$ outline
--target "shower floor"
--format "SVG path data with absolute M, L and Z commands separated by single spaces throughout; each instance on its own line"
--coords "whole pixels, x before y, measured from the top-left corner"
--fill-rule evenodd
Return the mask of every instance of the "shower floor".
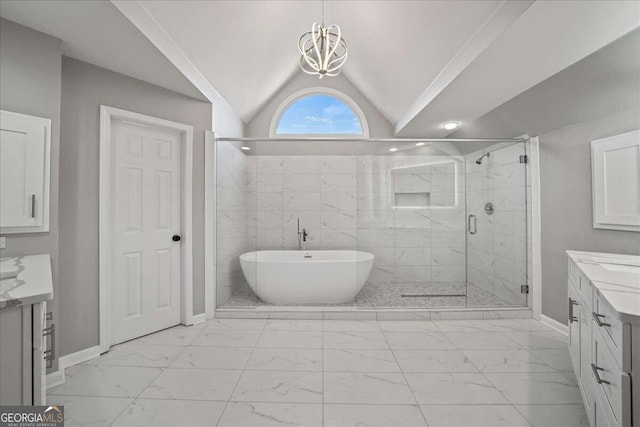
M 470 283 L 466 286 L 461 282 L 459 283 L 409 283 L 405 284 L 391 283 L 367 283 L 352 302 L 341 304 L 296 304 L 296 306 L 323 306 L 385 308 L 449 308 L 472 307 L 513 307 L 514 305 Z M 241 287 L 219 308 L 233 308 L 271 306 L 258 298 L 246 283 Z

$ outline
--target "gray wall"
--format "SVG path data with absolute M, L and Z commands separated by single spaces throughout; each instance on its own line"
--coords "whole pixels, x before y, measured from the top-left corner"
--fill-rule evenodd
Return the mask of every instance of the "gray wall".
M 640 233 L 594 229 L 592 222 L 591 163 L 590 142 L 593 140 L 640 129 L 640 109 L 632 108 L 592 121 L 560 129 L 540 136 L 541 215 L 542 273 L 542 313 L 564 324 L 567 322 L 567 266 L 565 249 L 640 255 Z
M 58 236 L 59 232 L 58 219 L 58 185 L 60 141 L 61 59 L 61 40 L 4 19 L 0 19 L 0 109 L 37 116 L 51 119 L 52 128 L 51 135 L 50 231 L 46 233 L 7 235 L 7 248 L 1 251 L 0 257 L 7 256 L 50 253 L 52 258 L 54 293 L 54 300 L 48 304 L 54 315 L 54 322 L 57 318 L 58 284 Z
M 98 216 L 99 150 L 99 105 L 106 105 L 191 125 L 194 127 L 194 239 L 194 313 L 204 313 L 204 235 L 196 230 L 204 230 L 204 131 L 212 127 L 212 105 L 150 84 L 67 57 L 62 57 L 62 104 L 60 170 L 60 231 L 63 238 L 60 242 L 60 311 L 61 315 L 59 329 L 60 354 L 64 355 L 98 344 L 99 331 L 98 316 Z
M 294 93 L 303 89 L 317 87 L 326 87 L 340 91 L 355 101 L 362 110 L 368 122 L 370 137 L 393 137 L 393 128 L 389 122 L 347 78 L 342 75 L 337 77 L 327 78 L 320 80 L 316 77 L 305 74 L 300 71 L 293 76 L 254 116 L 245 127 L 245 137 L 268 137 L 272 119 L 277 109 L 285 99 Z

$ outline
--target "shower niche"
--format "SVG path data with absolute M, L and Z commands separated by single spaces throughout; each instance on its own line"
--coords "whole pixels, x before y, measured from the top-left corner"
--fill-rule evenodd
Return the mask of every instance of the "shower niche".
M 417 208 L 440 207 L 453 207 L 456 203 L 456 164 L 454 160 L 449 162 L 435 163 L 396 167 L 391 169 L 391 174 L 394 208 Z

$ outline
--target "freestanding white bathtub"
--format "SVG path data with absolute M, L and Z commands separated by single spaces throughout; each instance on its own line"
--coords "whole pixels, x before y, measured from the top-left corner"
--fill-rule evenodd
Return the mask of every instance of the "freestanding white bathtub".
M 245 253 L 240 256 L 240 264 L 245 277 L 251 288 L 262 301 L 272 304 L 284 305 L 289 304 L 344 303 L 352 301 L 362 288 L 370 274 L 375 255 L 366 252 L 347 250 L 265 250 Z

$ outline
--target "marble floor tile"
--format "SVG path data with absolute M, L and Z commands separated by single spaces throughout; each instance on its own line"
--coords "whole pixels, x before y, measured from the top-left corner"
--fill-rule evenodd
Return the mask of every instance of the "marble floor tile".
M 508 403 L 496 388 L 481 373 L 406 373 L 405 376 L 419 404 L 504 404 Z
M 255 348 L 246 367 L 247 370 L 270 370 L 293 371 L 322 371 L 322 349 L 276 348 Z
M 464 354 L 458 350 L 399 350 L 395 349 L 393 352 L 402 371 L 406 373 L 413 372 L 418 373 L 459 372 L 478 372 L 478 370 Z
M 378 322 L 369 320 L 325 320 L 323 323 L 323 330 L 326 332 L 380 332 L 380 327 Z
M 456 348 L 446 335 L 441 333 L 415 333 L 393 332 L 385 332 L 385 336 L 389 343 L 392 349 L 415 349 L 438 350 L 453 350 Z
M 400 369 L 396 361 L 393 353 L 389 350 L 350 349 L 325 349 L 323 355 L 323 361 L 324 371 L 339 372 L 400 372 Z
M 499 332 L 495 326 L 489 323 L 489 321 L 467 320 L 434 320 L 433 323 L 439 331 L 447 333 L 454 332 L 458 333 L 471 332 Z
M 92 397 L 82 396 L 49 396 L 47 400 L 47 404 L 64 406 L 65 416 L 64 423 L 66 427 L 108 427 L 122 413 L 133 400 L 128 398 Z
M 533 427 L 557 427 L 560 419 L 563 427 L 589 427 L 589 421 L 583 405 L 582 404 L 568 405 L 558 405 L 553 404 L 549 405 L 515 405 L 516 409 L 530 422 Z
M 488 373 L 486 376 L 512 404 L 566 404 L 581 403 L 581 397 L 576 382 L 559 373 L 498 373 L 494 374 Z
M 218 421 L 225 407 L 226 402 L 219 402 L 187 400 L 136 399 L 116 420 L 111 426 L 118 427 L 158 427 L 165 426 L 186 427 L 191 426 L 196 427 L 215 425 Z
M 296 426 L 318 427 L 322 426 L 322 404 L 284 403 L 244 402 L 229 402 L 217 426 L 222 427 L 235 426 L 239 427 L 256 426 L 281 426 L 285 425 Z
M 142 392 L 139 398 L 160 399 L 205 400 L 228 400 L 240 376 L 242 371 L 238 370 L 181 369 L 166 368 L 162 373 L 151 385 Z
M 506 349 L 504 350 L 463 350 L 463 352 L 481 372 L 494 372 L 498 373 L 517 372 L 554 372 L 555 370 L 544 362 L 532 354 L 530 351 L 522 349 Z
M 190 345 L 195 338 L 203 332 L 202 328 L 197 328 L 181 326 L 177 326 L 148 335 L 129 342 L 129 343 L 134 344 L 170 345 L 174 345 L 181 346 Z
M 512 332 L 535 331 L 549 331 L 549 328 L 543 325 L 539 322 L 532 319 L 491 319 L 480 322 L 476 320 L 445 320 L 432 322 L 443 332 Z
M 257 343 L 257 347 L 284 348 L 299 348 L 322 349 L 322 332 L 308 331 L 264 331 Z
M 520 348 L 520 345 L 502 333 L 494 332 L 468 332 L 466 333 L 447 333 L 446 335 L 458 349 L 516 349 Z
M 192 345 L 197 346 L 233 347 L 254 347 L 262 332 L 254 330 L 229 330 L 205 329 L 200 335 L 193 340 Z
M 185 346 L 136 344 L 125 343 L 113 347 L 106 353 L 95 359 L 89 361 L 84 364 L 120 366 L 155 367 L 166 367 L 184 350 Z
M 511 332 L 505 333 L 506 336 L 517 343 L 524 348 L 529 348 L 546 349 L 553 348 L 562 349 L 567 348 L 568 345 L 567 338 L 553 331 L 546 331 L 542 332 Z
M 501 426 L 508 427 L 530 427 L 529 423 L 512 405 L 422 405 L 421 409 L 428 423 L 429 427 L 497 427 Z
M 324 403 L 380 404 L 416 404 L 415 400 L 402 374 L 394 373 L 338 373 L 324 372 Z
M 231 398 L 232 401 L 240 401 L 304 403 L 322 403 L 322 372 L 270 371 L 245 371 L 240 378 Z
M 204 323 L 206 329 L 227 330 L 255 330 L 262 331 L 267 323 L 267 319 L 212 319 Z
M 526 319 L 494 319 L 486 320 L 486 322 L 493 327 L 496 331 L 505 332 L 530 331 L 550 331 L 551 329 L 538 321 L 530 318 Z
M 570 357 L 568 347 L 564 348 L 554 349 L 540 349 L 534 348 L 530 350 L 535 356 L 542 360 L 556 370 L 560 371 L 573 372 L 573 366 Z
M 247 362 L 251 354 L 252 348 L 244 347 L 211 347 L 189 346 L 171 363 L 170 367 L 175 368 L 223 369 L 244 369 Z
M 323 324 L 321 322 L 313 320 L 299 320 L 293 319 L 289 320 L 281 319 L 272 319 L 267 321 L 264 331 L 269 331 L 322 331 Z
M 383 333 L 381 332 L 323 332 L 323 346 L 327 349 L 388 349 L 389 347 Z
M 382 321 L 378 322 L 381 330 L 385 332 L 412 332 L 439 332 L 439 331 L 434 322 L 428 321 L 397 320 L 397 321 L 390 320 L 388 321 Z
M 136 397 L 161 374 L 161 369 L 157 368 L 111 366 L 84 365 L 76 365 L 65 370 L 65 383 L 48 391 L 51 394 L 85 396 L 122 397 Z
M 387 427 L 391 426 L 398 427 L 426 427 L 427 425 L 418 405 L 370 405 L 362 404 L 358 405 L 332 404 L 324 404 L 324 427 Z

